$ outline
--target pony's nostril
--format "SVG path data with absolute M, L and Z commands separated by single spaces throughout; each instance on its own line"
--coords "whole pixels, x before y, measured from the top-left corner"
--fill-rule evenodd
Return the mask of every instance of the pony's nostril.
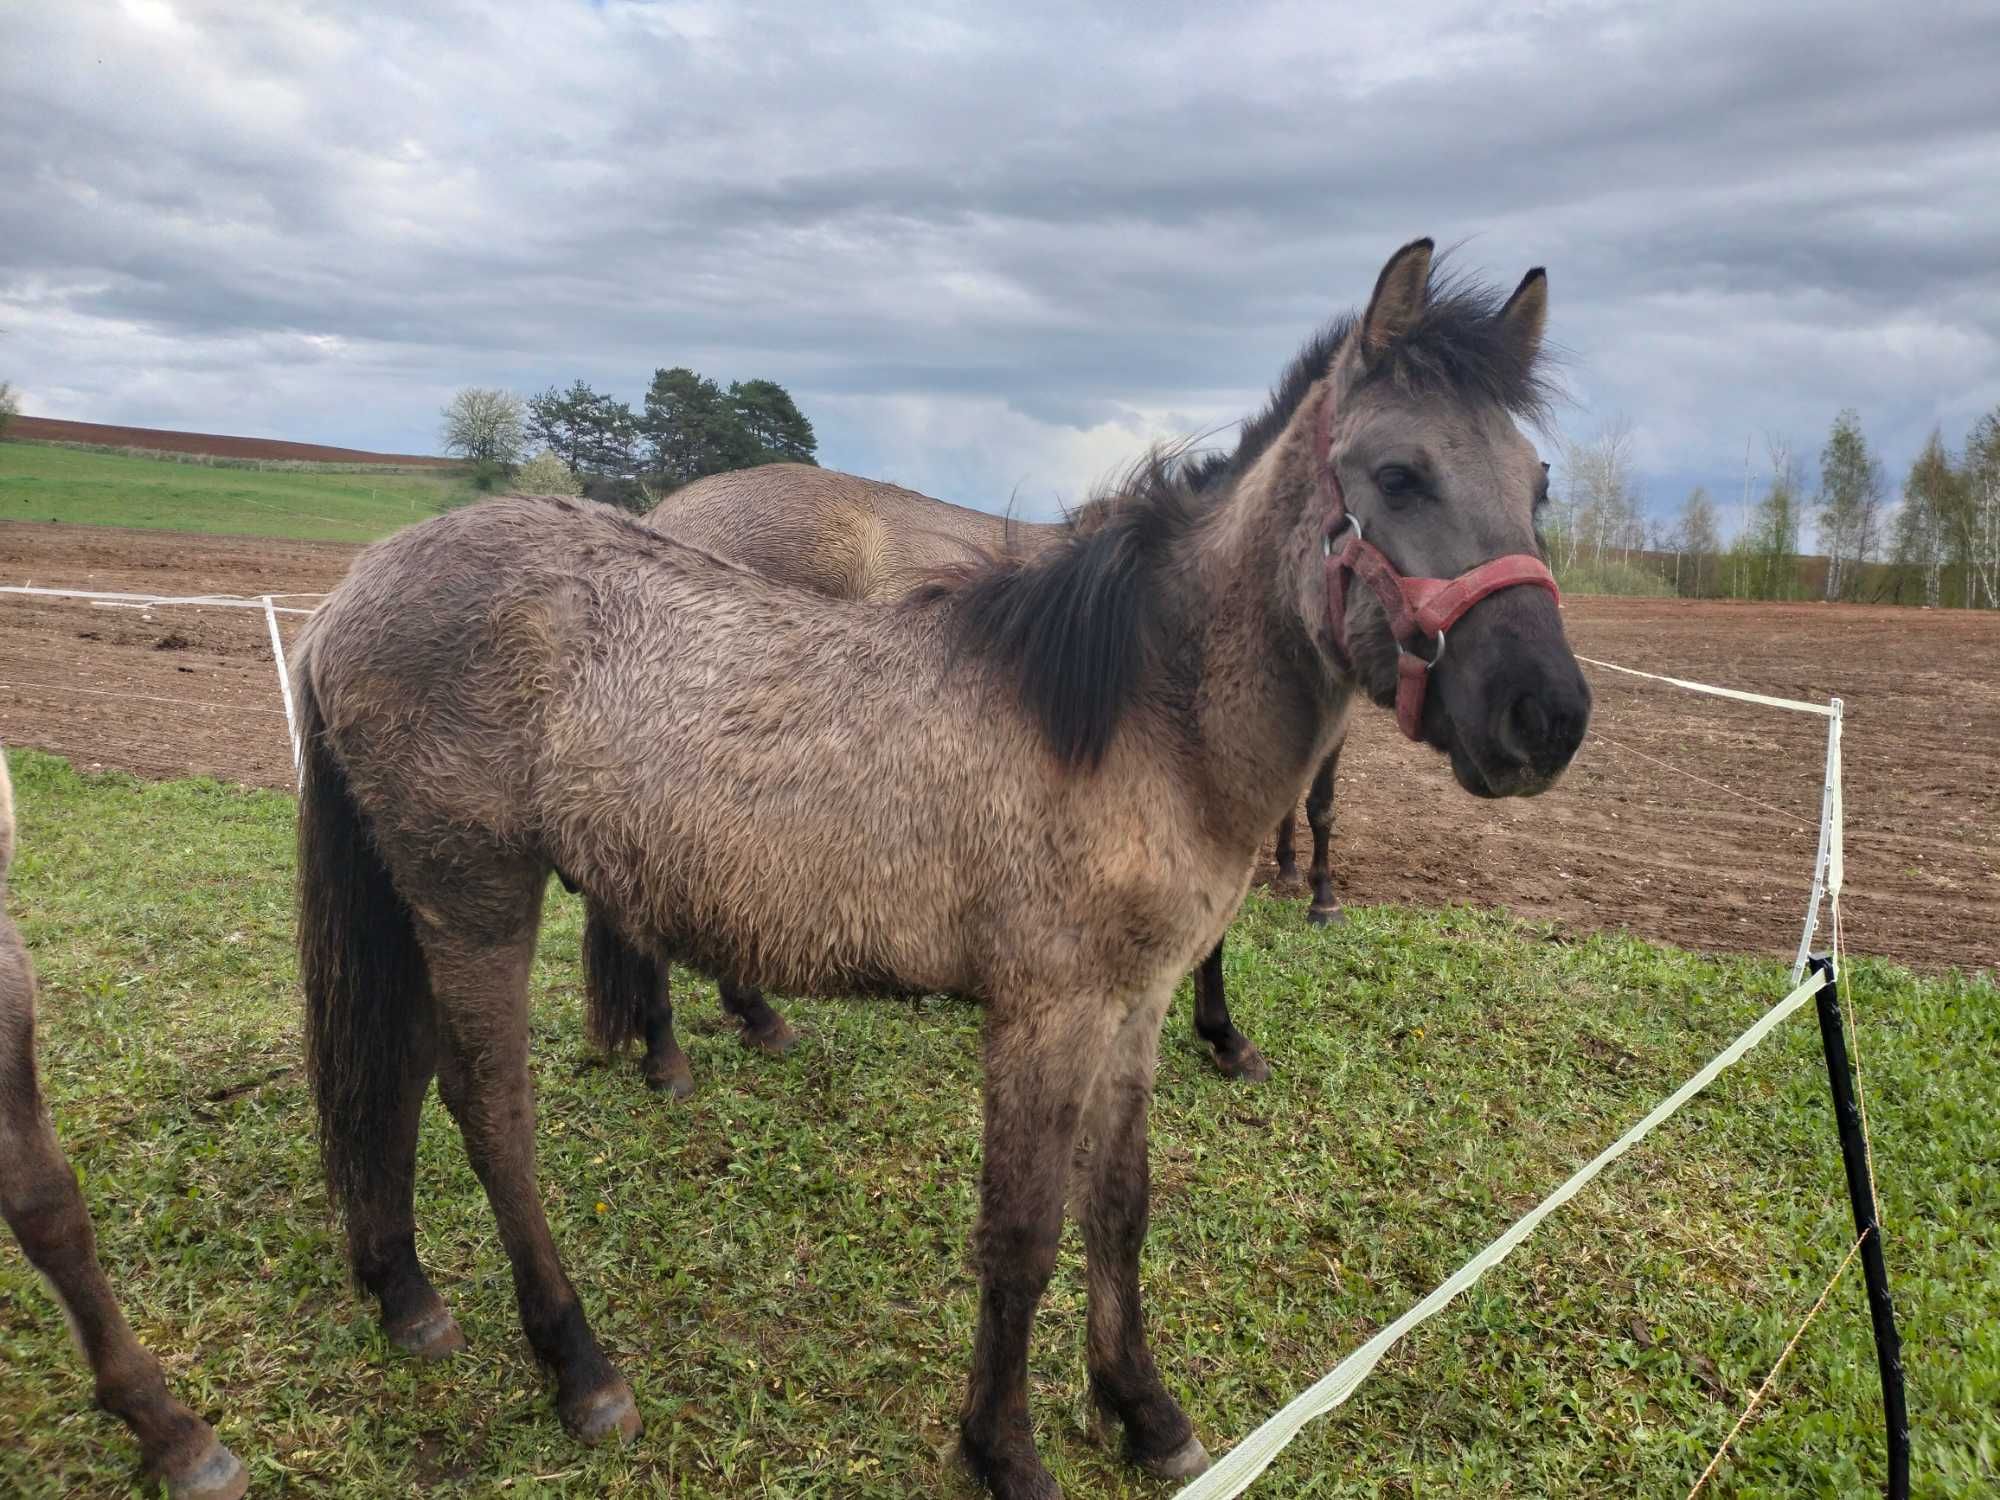
M 1516 700 L 1511 711 L 1514 732 L 1515 746 L 1518 750 L 1529 750 L 1546 742 L 1551 727 L 1549 714 L 1537 695 L 1527 694 Z

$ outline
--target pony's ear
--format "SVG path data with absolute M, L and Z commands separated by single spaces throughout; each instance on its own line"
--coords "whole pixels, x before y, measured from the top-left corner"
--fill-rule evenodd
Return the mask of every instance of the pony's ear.
M 1373 359 L 1406 331 L 1421 312 L 1426 302 L 1434 247 L 1432 239 L 1422 238 L 1406 245 L 1393 254 L 1381 272 L 1362 325 L 1361 345 L 1364 357 Z
M 1508 337 L 1518 346 L 1524 366 L 1531 364 L 1539 352 L 1546 324 L 1548 303 L 1547 279 L 1544 267 L 1535 267 L 1528 272 L 1502 309 L 1499 319 Z

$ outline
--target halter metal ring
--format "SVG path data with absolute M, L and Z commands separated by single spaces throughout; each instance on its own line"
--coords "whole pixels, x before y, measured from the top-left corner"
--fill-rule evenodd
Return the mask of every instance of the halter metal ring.
M 1357 516 L 1350 511 L 1343 514 L 1341 526 L 1327 532 L 1322 536 L 1322 555 L 1331 557 L 1336 539 L 1340 537 L 1346 529 L 1351 529 L 1356 540 L 1363 539 L 1362 526 Z
M 1440 629 L 1436 634 L 1437 647 L 1434 655 L 1425 662 L 1426 668 L 1434 668 L 1443 658 L 1446 648 L 1446 632 Z M 1399 654 L 1414 657 L 1419 660 L 1424 660 L 1398 640 L 1397 647 Z

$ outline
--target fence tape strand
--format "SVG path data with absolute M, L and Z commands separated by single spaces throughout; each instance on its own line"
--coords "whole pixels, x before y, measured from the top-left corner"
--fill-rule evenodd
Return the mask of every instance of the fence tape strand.
M 1699 693 L 1829 717 L 1834 711 L 1827 705 L 1722 687 L 1633 669 L 1578 654 L 1577 660 L 1625 674 L 1665 683 Z
M 1344 1402 L 1393 1346 L 1473 1284 L 1528 1237 L 1538 1225 L 1769 1034 L 1822 989 L 1825 976 L 1815 971 L 1662 1103 L 1465 1264 L 1460 1270 L 1224 1454 L 1206 1473 L 1178 1492 L 1179 1500 L 1232 1500 L 1246 1489 L 1310 1421 Z

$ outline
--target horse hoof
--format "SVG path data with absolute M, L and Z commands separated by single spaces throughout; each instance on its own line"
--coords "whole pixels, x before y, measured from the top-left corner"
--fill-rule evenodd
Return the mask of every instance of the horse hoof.
M 389 1338 L 400 1348 L 426 1361 L 435 1362 L 464 1351 L 468 1346 L 468 1341 L 448 1310 L 441 1306 L 414 1323 L 388 1331 Z
M 783 1057 L 795 1049 L 798 1039 L 796 1034 L 786 1021 L 779 1017 L 774 1024 L 762 1031 L 743 1030 L 740 1037 L 743 1047 L 771 1057 Z
M 695 1085 L 689 1068 L 684 1063 L 680 1068 L 663 1073 L 648 1072 L 644 1076 L 645 1085 L 652 1091 L 666 1094 L 673 1100 L 686 1100 L 695 1092 Z
M 640 1435 L 643 1424 L 630 1390 L 621 1381 L 618 1385 L 599 1391 L 585 1401 L 577 1413 L 564 1416 L 565 1425 L 576 1439 L 587 1445 L 598 1446 L 614 1439 L 621 1444 L 630 1443 Z
M 1191 1437 L 1172 1453 L 1160 1458 L 1140 1460 L 1140 1467 L 1150 1474 L 1161 1479 L 1182 1480 L 1195 1477 L 1208 1469 L 1212 1461 L 1206 1449 L 1196 1437 Z
M 1297 866 L 1280 864 L 1277 869 L 1276 876 L 1276 882 L 1281 885 L 1290 885 L 1297 884 L 1300 878 Z
M 243 1466 L 231 1451 L 218 1440 L 212 1440 L 204 1454 L 181 1475 L 165 1475 L 170 1500 L 241 1500 L 248 1490 L 248 1476 Z
M 1262 1083 L 1269 1079 L 1271 1071 L 1269 1064 L 1256 1046 L 1246 1043 L 1239 1051 L 1230 1054 L 1214 1053 L 1213 1057 L 1217 1068 L 1225 1077 L 1251 1083 Z
M 1324 906 L 1315 904 L 1308 910 L 1307 919 L 1311 925 L 1334 925 L 1343 924 L 1346 920 L 1345 912 L 1339 904 Z

